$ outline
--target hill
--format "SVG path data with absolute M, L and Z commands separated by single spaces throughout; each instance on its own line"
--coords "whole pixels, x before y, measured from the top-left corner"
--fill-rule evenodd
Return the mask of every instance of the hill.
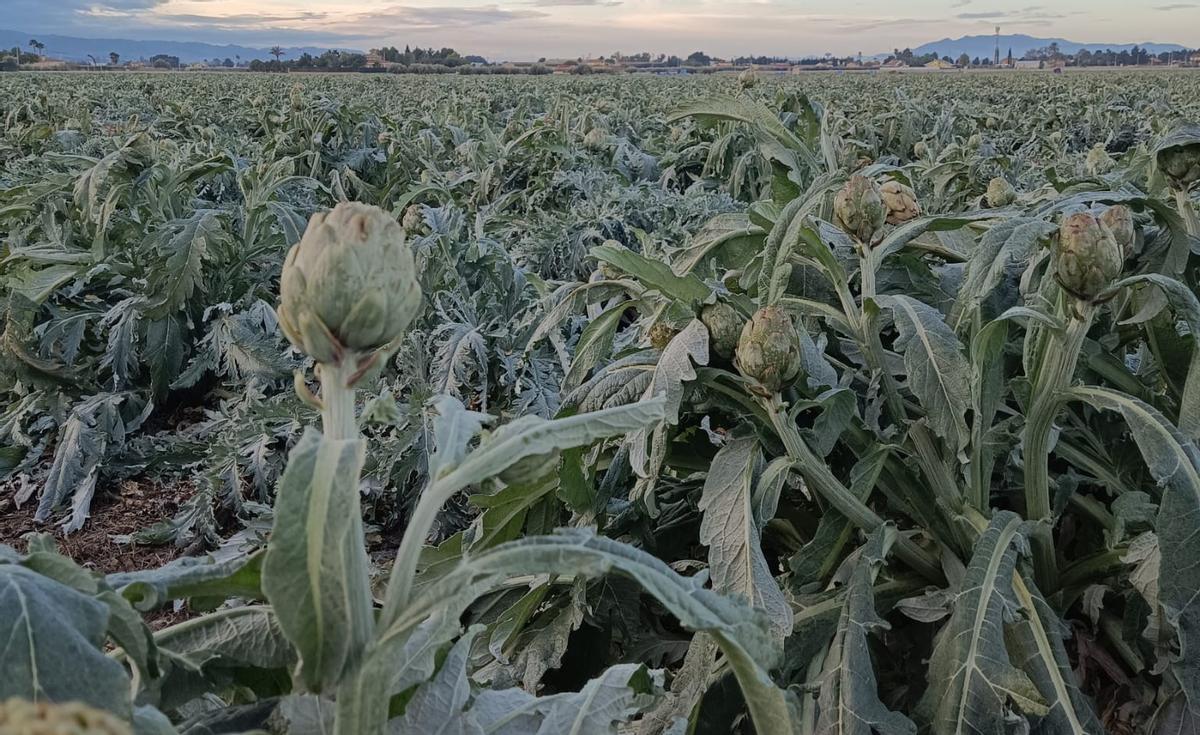
M 111 52 L 119 53 L 123 60 L 146 59 L 159 54 L 177 56 L 184 64 L 215 58 L 240 58 L 243 62 L 256 59 L 267 60 L 271 59 L 268 48 L 259 48 L 236 45 L 223 45 L 185 41 L 113 39 L 85 38 L 0 29 L 0 48 L 18 47 L 28 52 L 28 40 L 35 38 L 45 45 L 44 54 L 53 58 L 87 63 L 89 55 L 106 62 Z M 306 52 L 315 55 L 326 52 L 329 47 L 284 47 L 286 58 L 295 58 Z
M 1083 49 L 1094 51 L 1110 50 L 1116 52 L 1131 50 L 1137 46 L 1155 55 L 1165 52 L 1185 51 L 1186 47 L 1176 44 L 1148 43 L 1087 43 L 1058 38 L 1042 38 L 1021 34 L 1000 35 L 1000 53 L 1005 57 L 1010 49 L 1015 57 L 1019 58 L 1029 51 L 1047 47 L 1052 43 L 1057 43 L 1062 52 L 1072 55 Z M 946 38 L 911 49 L 918 56 L 933 53 L 954 58 L 964 53 L 971 57 L 991 58 L 995 49 L 996 39 L 994 35 L 974 35 L 954 39 Z

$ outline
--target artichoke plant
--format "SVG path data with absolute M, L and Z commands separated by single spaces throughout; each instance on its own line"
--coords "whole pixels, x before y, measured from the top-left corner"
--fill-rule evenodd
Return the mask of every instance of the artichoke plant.
M 1087 172 L 1090 176 L 1099 176 L 1110 172 L 1115 167 L 1116 162 L 1108 153 L 1103 144 L 1096 144 L 1089 152 L 1086 158 L 1085 165 Z
M 886 218 L 886 223 L 892 225 L 898 225 L 915 219 L 921 215 L 922 211 L 914 193 L 911 188 L 896 180 L 890 180 L 880 187 L 881 198 L 887 211 Z
M 722 301 L 705 306 L 701 312 L 700 318 L 707 328 L 710 336 L 710 344 L 714 353 L 726 360 L 733 359 L 746 320 L 734 307 Z
M 881 190 L 873 180 L 861 175 L 854 175 L 836 195 L 834 205 L 834 214 L 836 222 L 840 227 L 863 243 L 870 244 L 885 223 L 888 211 L 883 201 Z
M 756 381 L 770 394 L 778 393 L 783 386 L 798 375 L 801 367 L 798 335 L 790 316 L 779 306 L 769 306 L 758 310 L 742 329 L 735 355 L 735 365 L 742 374 Z
M 340 365 L 347 353 L 356 353 L 360 358 L 378 352 L 399 338 L 418 314 L 422 296 L 416 277 L 413 256 L 406 244 L 404 232 L 392 217 L 379 208 L 357 203 L 342 203 L 329 213 L 314 215 L 302 240 L 291 249 L 284 264 L 280 288 L 281 302 L 278 311 L 281 328 L 292 344 L 322 364 Z
M 1094 216 L 1086 211 L 1067 216 L 1061 224 L 1054 253 L 1055 274 L 1060 284 L 1071 294 L 1084 301 L 1092 301 L 1118 278 L 1123 267 L 1124 253 L 1113 233 Z

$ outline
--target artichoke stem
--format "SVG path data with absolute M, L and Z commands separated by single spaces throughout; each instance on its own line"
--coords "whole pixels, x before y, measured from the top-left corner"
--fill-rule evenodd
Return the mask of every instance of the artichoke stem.
M 341 440 L 353 439 L 359 436 L 355 412 L 355 390 L 347 385 L 356 370 L 354 360 L 342 360 L 340 364 L 320 364 L 318 370 L 322 388 L 322 414 L 323 432 L 327 438 Z
M 1095 310 L 1094 305 L 1067 297 L 1061 314 L 1069 319 L 1063 338 L 1055 340 L 1044 353 L 1033 382 L 1032 399 L 1023 437 L 1026 517 L 1039 523 L 1031 539 L 1039 587 L 1048 594 L 1057 589 L 1057 570 L 1052 532 L 1053 520 L 1048 468 L 1051 429 L 1062 402 L 1062 392 L 1070 386 L 1087 333 L 1090 328 Z

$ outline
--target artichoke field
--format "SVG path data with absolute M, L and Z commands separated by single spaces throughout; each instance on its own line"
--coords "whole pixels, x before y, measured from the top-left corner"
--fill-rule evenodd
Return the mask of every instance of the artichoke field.
M 459 78 L 219 75 L 3 75 L 0 86 L 0 513 L 32 513 L 43 532 L 0 541 L 0 732 L 229 733 L 913 735 L 1198 733 L 1200 716 L 1200 75 L 1151 73 L 655 78 Z M 180 547 L 182 556 L 163 567 L 104 575 L 71 561 L 56 542 L 103 517 L 99 501 L 128 480 L 190 491 L 177 515 L 112 542 Z M 182 623 L 150 625 L 161 609 L 183 611 Z

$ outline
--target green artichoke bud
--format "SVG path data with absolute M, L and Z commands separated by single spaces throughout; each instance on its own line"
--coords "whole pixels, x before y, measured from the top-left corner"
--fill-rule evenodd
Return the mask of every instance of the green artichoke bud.
M 1091 213 L 1081 212 L 1065 218 L 1061 225 L 1054 255 L 1056 277 L 1063 287 L 1078 298 L 1089 301 L 1093 300 L 1120 276 L 1124 259 L 1123 252 L 1111 232 Z
M 834 214 L 836 222 L 841 228 L 861 241 L 870 244 L 885 222 L 887 214 L 880 189 L 874 181 L 861 175 L 854 175 L 836 195 L 834 205 Z
M 1089 152 L 1086 158 L 1085 166 L 1087 171 L 1090 176 L 1099 176 L 1107 173 L 1113 169 L 1116 164 L 1116 162 L 1108 153 L 1103 144 L 1096 144 Z
M 36 703 L 20 699 L 10 699 L 0 703 L 0 733 L 16 735 L 132 735 L 132 727 L 108 713 L 77 702 L 57 704 L 43 701 Z
M 1132 211 L 1127 205 L 1115 205 L 1107 209 L 1100 215 L 1099 220 L 1102 226 L 1108 230 L 1122 250 L 1125 259 L 1131 256 L 1136 239 L 1136 230 Z
M 1187 191 L 1200 180 L 1200 126 L 1184 126 L 1168 136 L 1156 147 L 1155 152 L 1158 167 L 1167 177 L 1173 187 L 1179 190 Z
M 759 81 L 757 74 L 753 69 L 747 69 L 739 74 L 738 80 L 739 84 L 742 89 L 748 89 L 757 85 Z
M 733 307 L 727 303 L 719 301 L 703 308 L 700 318 L 709 331 L 711 349 L 720 357 L 727 360 L 733 359 L 737 348 L 741 333 L 746 322 L 743 316 Z
M 913 153 L 916 158 L 925 158 L 929 153 L 929 148 L 927 143 L 923 141 L 919 141 L 914 144 Z
M 392 217 L 379 208 L 357 203 L 341 203 L 333 211 L 314 215 L 302 240 L 291 249 L 284 264 L 280 290 L 281 302 L 278 311 L 280 326 L 292 344 L 323 364 L 340 364 L 346 351 L 366 355 L 380 350 L 402 336 L 421 309 L 421 289 L 416 279 L 413 256 L 405 243 L 404 232 Z
M 983 138 L 981 134 L 977 133 L 971 136 L 968 141 L 968 146 L 971 148 L 978 148 L 982 146 L 983 142 Z
M 1013 203 L 1017 197 L 1017 193 L 1014 187 L 1005 179 L 1001 177 L 997 177 L 992 179 L 989 183 L 986 196 L 987 204 L 992 208 L 998 208 L 1007 206 Z
M 798 335 L 791 319 L 784 310 L 776 306 L 768 306 L 758 311 L 743 327 L 736 350 L 735 365 L 743 375 L 757 381 L 770 393 L 777 393 L 784 385 L 798 375 L 801 367 Z
M 921 208 L 911 188 L 896 180 L 890 180 L 880 187 L 881 198 L 887 211 L 886 222 L 892 225 L 899 225 L 917 218 L 921 215 Z
M 557 450 L 546 453 L 525 457 L 500 472 L 498 476 L 500 480 L 509 485 L 520 484 L 530 484 L 545 479 L 557 471 L 560 463 L 561 453 Z M 486 444 L 492 445 L 506 440 L 521 433 L 532 425 L 544 423 L 544 419 L 533 416 L 525 416 L 498 428 L 487 437 Z

